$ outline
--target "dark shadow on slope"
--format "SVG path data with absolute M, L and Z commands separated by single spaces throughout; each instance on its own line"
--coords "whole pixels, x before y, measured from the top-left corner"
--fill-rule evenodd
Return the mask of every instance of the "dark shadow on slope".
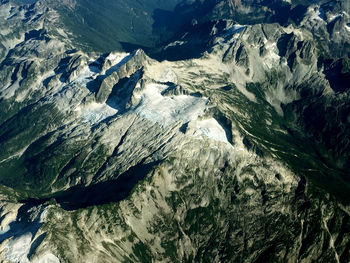
M 308 5 L 306 3 L 305 5 L 299 4 L 295 6 L 283 1 L 277 2 L 275 2 L 271 1 L 271 2 L 264 4 L 266 5 L 272 10 L 274 11 L 272 16 L 271 17 L 269 22 L 275 23 L 276 22 L 283 26 L 287 26 L 289 24 L 296 23 L 294 24 L 299 24 L 303 18 L 307 10 Z
M 178 34 L 177 34 L 163 47 L 155 49 L 149 52 L 149 56 L 160 61 L 165 60 L 173 61 L 190 59 L 194 58 L 198 58 L 202 56 L 203 52 L 205 52 L 212 37 L 210 35 L 215 22 L 206 22 L 201 24 L 187 24 L 182 27 Z
M 98 90 L 101 84 L 101 83 L 98 79 L 94 79 L 90 81 L 86 84 L 87 89 L 92 93 L 96 93 Z
M 93 79 L 86 84 L 86 86 L 90 92 L 94 93 L 98 92 L 99 89 L 103 80 L 110 75 L 115 71 L 116 71 L 132 57 L 132 53 L 131 55 L 127 56 L 120 61 L 120 62 L 115 65 L 111 66 L 103 75 L 99 75 L 96 79 Z M 106 59 L 108 57 L 109 53 L 105 53 L 100 56 L 94 61 L 88 65 L 91 72 L 99 73 L 101 72 Z
M 161 162 L 161 160 L 148 163 L 144 163 L 142 162 L 130 168 L 116 179 L 103 182 L 88 186 L 80 185 L 75 186 L 65 191 L 54 194 L 46 198 L 38 199 L 32 199 L 32 198 L 19 201 L 27 205 L 33 204 L 40 205 L 50 201 L 53 199 L 65 210 L 70 211 L 87 207 L 106 204 L 114 202 L 118 202 L 123 200 L 129 196 L 132 190 L 137 184 L 139 182 L 144 179 L 147 174 L 157 165 Z M 12 235 L 12 233 L 0 235 L 0 242 Z
M 72 56 L 67 56 L 63 58 L 59 61 L 59 62 L 57 67 L 54 70 L 55 74 L 57 75 L 61 73 L 64 73 L 66 70 L 70 62 L 71 62 Z
M 123 59 L 116 64 L 110 67 L 106 72 L 104 77 L 106 77 L 110 75 L 114 72 L 119 70 L 121 66 L 123 66 L 125 64 L 131 59 L 135 56 L 136 52 L 136 51 L 132 53 L 123 58 Z
M 28 258 L 31 259 L 31 258 L 41 243 L 42 243 L 46 236 L 46 233 L 44 233 L 40 235 L 32 242 L 28 255 Z
M 156 161 L 146 164 L 142 163 L 130 168 L 116 179 L 89 186 L 76 186 L 62 193 L 60 193 L 55 196 L 56 202 L 60 204 L 63 209 L 68 210 L 74 210 L 91 206 L 107 204 L 113 202 L 118 202 L 128 197 L 132 190 L 138 182 L 145 178 L 145 177 L 155 166 L 162 161 Z
M 72 9 L 64 3 L 51 4 L 61 15 L 66 27 L 72 32 L 81 48 L 89 50 L 104 52 L 109 52 L 113 50 L 128 51 L 135 49 L 133 45 L 148 47 L 154 47 L 158 40 L 158 36 L 152 33 L 152 22 L 153 24 L 152 14 L 156 8 L 172 10 L 181 0 L 173 0 L 161 1 L 157 0 L 139 1 L 104 1 L 76 0 L 76 6 Z
M 286 32 L 284 35 L 283 33 L 277 43 L 278 50 L 279 52 L 279 56 L 284 57 L 287 53 L 288 49 L 288 45 L 291 40 L 293 36 L 293 33 L 287 34 Z
M 306 5 L 298 5 L 291 9 L 289 14 L 290 18 L 293 21 L 297 24 L 299 25 L 305 15 L 307 11 L 308 6 Z
M 152 17 L 154 21 L 152 27 L 153 34 L 159 37 L 159 42 L 156 48 L 148 52 L 148 55 L 158 60 L 172 60 L 170 61 L 201 57 L 200 56 L 205 50 L 208 37 L 208 33 L 202 30 L 208 25 L 210 18 L 210 13 L 218 2 L 215 0 L 207 0 L 203 1 L 195 1 L 192 3 L 181 3 L 176 6 L 173 11 L 158 9 L 154 10 Z M 185 44 L 172 46 L 163 47 L 168 44 L 177 40 L 180 41 L 184 40 Z M 187 34 L 188 38 L 184 39 Z
M 213 108 L 212 111 L 212 116 L 224 130 L 226 135 L 227 140 L 230 144 L 234 145 L 234 136 L 232 132 L 232 121 L 222 113 L 219 109 L 215 108 Z
M 33 15 L 35 15 L 35 11 L 30 10 L 28 11 L 24 14 L 25 18 L 26 19 L 21 20 L 24 22 L 22 23 L 26 23 L 30 21 Z
M 94 61 L 92 62 L 87 66 L 89 66 L 89 70 L 95 73 L 99 73 L 102 69 L 103 64 L 106 58 L 109 54 L 110 53 L 106 53 L 101 55 Z
M 193 20 L 203 21 L 208 20 L 207 14 L 208 16 L 219 1 L 213 0 L 203 0 L 205 1 L 181 2 L 175 7 L 173 11 L 171 11 L 160 9 L 155 9 L 152 17 L 154 21 L 152 26 L 153 30 L 153 33 L 162 37 L 162 34 L 165 34 L 165 36 L 171 32 L 175 33 L 179 31 L 181 27 L 187 24 Z
M 332 89 L 336 92 L 344 92 L 349 89 L 350 77 L 350 59 L 348 58 L 344 58 L 336 61 L 330 60 L 321 61 L 318 63 L 323 63 L 324 65 L 324 71 L 323 73 L 325 74 L 326 78 L 329 82 Z
M 44 29 L 41 29 L 37 30 L 32 30 L 26 33 L 25 34 L 25 41 L 27 41 L 31 39 L 37 39 L 41 40 L 43 39 L 45 34 L 46 34 L 46 30 Z
M 143 69 L 140 69 L 134 73 L 128 78 L 124 78 L 118 81 L 118 82 L 113 88 L 111 93 L 108 98 L 106 102 L 106 104 L 113 108 L 117 109 L 119 114 L 123 113 L 127 108 L 128 104 L 129 103 L 136 85 L 143 75 Z
M 38 206 L 42 204 L 42 202 L 35 200 L 29 200 L 19 208 L 16 220 L 10 223 L 8 231 L 1 231 L 0 234 L 0 242 L 2 242 L 7 239 L 11 237 L 16 238 L 23 235 L 24 234 L 31 233 L 33 238 L 44 223 L 40 223 L 40 214 L 33 220 L 28 212 L 31 208 Z
M 248 151 L 252 151 L 256 153 L 259 157 L 263 158 L 264 157 L 264 153 L 263 152 L 255 143 L 251 141 L 246 137 L 243 138 L 243 143 L 245 147 Z

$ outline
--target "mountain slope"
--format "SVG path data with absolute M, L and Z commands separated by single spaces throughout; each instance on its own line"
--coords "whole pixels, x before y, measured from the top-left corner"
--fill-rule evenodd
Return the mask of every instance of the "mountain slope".
M 348 73 L 346 45 L 337 53 L 331 47 L 348 42 L 348 10 L 337 1 L 332 5 L 343 9 L 326 10 L 324 5 L 299 3 L 307 7 L 303 17 L 292 25 L 272 23 L 260 24 L 253 20 L 250 26 L 237 24 L 234 16 L 229 19 L 213 19 L 221 5 L 227 4 L 236 10 L 254 3 L 195 1 L 182 2 L 173 10 L 182 10 L 190 23 L 174 28 L 173 40 L 149 52 L 156 60 L 140 49 L 131 52 L 117 51 L 101 54 L 99 44 L 113 36 L 99 35 L 97 42 L 85 41 L 88 48 L 80 49 L 84 43 L 75 32 L 87 26 L 92 33 L 105 23 L 123 31 L 123 22 L 119 18 L 94 25 L 87 23 L 78 24 L 76 29 L 66 25 L 85 17 L 84 12 L 94 10 L 95 3 L 70 1 L 59 3 L 45 1 L 28 4 L 1 1 L 1 53 L 0 76 L 2 84 L 0 91 L 0 181 L 1 205 L 0 258 L 10 262 L 295 262 L 349 262 L 349 202 L 349 122 L 348 117 L 349 89 L 330 78 L 343 73 L 345 80 Z M 329 29 L 337 12 L 343 12 L 342 19 L 333 30 Z M 61 8 L 78 11 L 69 23 Z M 147 7 L 134 3 L 141 10 L 152 10 L 158 2 L 149 1 Z M 318 35 L 322 30 L 329 30 L 323 43 Z M 319 8 L 325 9 L 324 17 L 314 17 Z M 134 32 L 128 44 L 134 44 L 139 35 Z M 116 49 L 124 36 L 116 34 Z M 113 2 L 109 8 L 126 10 Z M 173 7 L 164 1 L 164 9 Z M 330 37 L 340 31 L 338 39 Z M 204 13 L 203 22 L 197 17 Z
M 121 1 L 117 0 L 109 1 L 101 1 L 79 0 L 75 1 L 58 2 L 56 1 L 45 1 L 51 7 L 60 13 L 63 24 L 71 33 L 76 42 L 80 44 L 80 48 L 104 52 L 109 52 L 115 50 L 124 50 L 131 51 L 137 47 L 149 48 L 154 46 L 160 42 L 167 39 L 167 35 L 172 33 L 167 31 L 166 35 L 162 35 L 162 27 L 164 22 L 167 18 L 162 16 L 160 12 L 165 12 L 173 9 L 181 0 L 163 1 L 164 0 L 133 1 Z

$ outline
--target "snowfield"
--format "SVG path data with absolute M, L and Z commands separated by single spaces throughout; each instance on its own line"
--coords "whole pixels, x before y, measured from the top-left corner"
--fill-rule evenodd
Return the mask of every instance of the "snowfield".
M 180 120 L 183 122 L 186 122 L 197 119 L 199 116 L 203 115 L 208 106 L 208 99 L 192 96 L 185 95 L 173 96 L 170 97 L 161 95 L 161 92 L 165 90 L 169 86 L 160 84 L 148 84 L 145 89 L 143 94 L 137 96 L 141 99 L 140 105 L 135 108 L 136 113 L 145 118 L 164 127 L 166 127 Z

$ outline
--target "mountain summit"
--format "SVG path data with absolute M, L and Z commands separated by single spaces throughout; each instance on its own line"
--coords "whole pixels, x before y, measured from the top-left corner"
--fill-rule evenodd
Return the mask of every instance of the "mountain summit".
M 349 206 L 350 174 L 350 93 L 350 5 L 346 0 L 316 1 L 199 0 L 175 1 L 150 0 L 140 1 L 40 0 L 36 1 L 0 0 L 0 261 L 25 263 L 110 262 L 350 262 L 350 210 Z

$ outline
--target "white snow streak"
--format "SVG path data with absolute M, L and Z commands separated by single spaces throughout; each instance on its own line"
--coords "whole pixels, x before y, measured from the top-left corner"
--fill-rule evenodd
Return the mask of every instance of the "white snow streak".
M 79 114 L 82 119 L 83 122 L 89 122 L 93 124 L 100 122 L 105 119 L 116 114 L 119 111 L 115 109 L 106 104 L 101 104 L 94 102 L 91 103 L 82 107 L 78 107 L 74 110 Z
M 196 122 L 195 125 L 196 130 L 195 131 L 193 135 L 198 137 L 203 138 L 203 136 L 214 140 L 217 141 L 228 143 L 225 130 L 224 129 L 214 118 L 210 118 L 210 119 L 201 120 Z
M 167 88 L 167 85 L 157 84 L 148 84 L 145 89 L 143 94 L 139 95 L 141 102 L 139 106 L 135 109 L 136 113 L 145 118 L 155 123 L 157 123 L 165 127 L 180 120 L 186 122 L 197 119 L 198 117 L 202 115 L 207 107 L 208 100 L 204 98 L 200 98 L 192 96 L 182 95 L 169 97 L 161 95 L 161 92 Z

